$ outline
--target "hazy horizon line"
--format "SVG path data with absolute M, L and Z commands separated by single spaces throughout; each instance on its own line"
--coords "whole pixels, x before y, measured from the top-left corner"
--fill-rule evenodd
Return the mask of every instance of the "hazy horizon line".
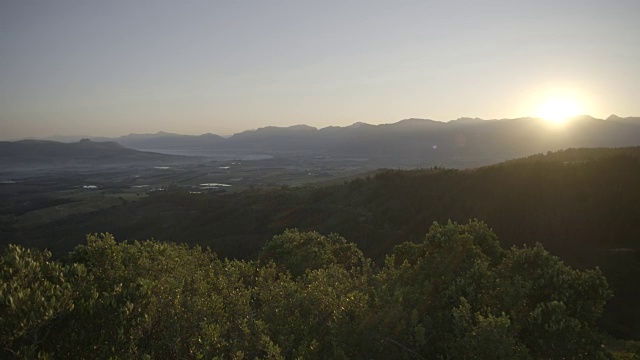
M 233 133 L 219 134 L 213 132 L 195 133 L 181 133 L 161 130 L 144 132 L 131 132 L 118 135 L 73 134 L 57 134 L 39 137 L 35 136 L 30 136 L 15 138 L 6 138 L 0 139 L 0 141 L 42 140 L 49 140 L 53 138 L 101 138 L 114 139 L 134 135 L 155 135 L 163 133 L 169 135 L 189 136 L 216 135 L 225 138 L 229 138 L 237 134 L 268 128 L 279 128 L 283 129 L 295 127 L 304 126 L 320 130 L 328 128 L 347 128 L 358 124 L 362 124 L 374 126 L 393 125 L 403 121 L 412 120 L 419 120 L 437 122 L 446 124 L 452 122 L 466 119 L 482 121 L 502 121 L 524 119 L 543 119 L 539 116 L 525 116 L 510 118 L 499 118 L 485 119 L 478 117 L 463 116 L 455 119 L 447 120 L 436 120 L 428 118 L 412 117 L 401 119 L 394 122 L 388 122 L 375 124 L 362 121 L 357 121 L 351 124 L 342 126 L 338 125 L 331 125 L 319 127 L 302 123 L 291 125 L 268 125 L 256 128 L 252 128 L 238 131 Z M 613 117 L 621 119 L 632 118 L 640 118 L 640 116 L 620 116 L 612 114 L 605 118 L 601 118 L 586 114 L 581 114 L 568 117 L 569 118 L 589 117 L 599 120 L 606 120 Z

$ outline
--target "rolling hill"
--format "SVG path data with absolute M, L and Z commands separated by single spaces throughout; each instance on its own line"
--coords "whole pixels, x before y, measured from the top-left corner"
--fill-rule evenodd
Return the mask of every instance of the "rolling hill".
M 0 141 L 0 170 L 13 170 L 25 168 L 47 168 L 114 165 L 174 161 L 181 160 L 181 157 L 142 151 L 127 148 L 115 142 L 97 142 L 86 139 L 73 143 L 66 143 L 42 140 L 24 140 L 12 142 Z

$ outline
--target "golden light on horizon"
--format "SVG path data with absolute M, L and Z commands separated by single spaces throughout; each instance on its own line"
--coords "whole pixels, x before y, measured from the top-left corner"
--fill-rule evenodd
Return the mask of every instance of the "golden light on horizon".
M 556 124 L 562 124 L 567 118 L 578 115 L 583 111 L 578 103 L 574 100 L 567 98 L 559 98 L 551 98 L 541 104 L 537 112 L 537 116 L 538 116 Z

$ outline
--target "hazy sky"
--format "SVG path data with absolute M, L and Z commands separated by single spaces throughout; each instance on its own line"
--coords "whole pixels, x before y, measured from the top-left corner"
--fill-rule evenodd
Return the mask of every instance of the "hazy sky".
M 165 131 L 192 134 L 211 132 L 223 135 L 268 125 L 285 126 L 302 123 L 320 127 L 358 122 L 387 123 L 413 117 L 446 121 L 460 117 L 508 118 L 532 115 L 546 98 L 562 95 L 580 103 L 582 112 L 598 117 L 640 115 L 640 0 L 419 1 L 304 1 L 263 0 L 259 1 L 59 0 L 0 0 L 0 139 L 60 134 L 113 136 L 135 132 Z

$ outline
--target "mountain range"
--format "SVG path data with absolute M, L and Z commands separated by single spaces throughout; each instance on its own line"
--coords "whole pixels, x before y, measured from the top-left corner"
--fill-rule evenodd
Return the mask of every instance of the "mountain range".
M 568 118 L 564 124 L 555 124 L 543 119 L 529 117 L 525 118 L 494 120 L 484 120 L 476 118 L 461 118 L 447 122 L 412 118 L 389 124 L 373 125 L 361 122 L 345 127 L 332 126 L 318 129 L 307 125 L 284 127 L 272 126 L 241 132 L 227 138 L 213 134 L 193 135 L 184 135 L 162 132 L 154 134 L 131 134 L 115 138 L 92 137 L 93 141 L 112 141 L 133 149 L 169 153 L 178 151 L 205 152 L 241 152 L 311 156 L 347 157 L 368 159 L 380 166 L 405 167 L 445 166 L 463 168 L 479 166 L 537 153 L 577 147 L 615 147 L 640 145 L 640 117 L 630 117 L 624 118 L 612 115 L 606 119 L 597 119 L 587 115 Z M 71 137 L 58 137 L 57 140 L 78 140 Z

